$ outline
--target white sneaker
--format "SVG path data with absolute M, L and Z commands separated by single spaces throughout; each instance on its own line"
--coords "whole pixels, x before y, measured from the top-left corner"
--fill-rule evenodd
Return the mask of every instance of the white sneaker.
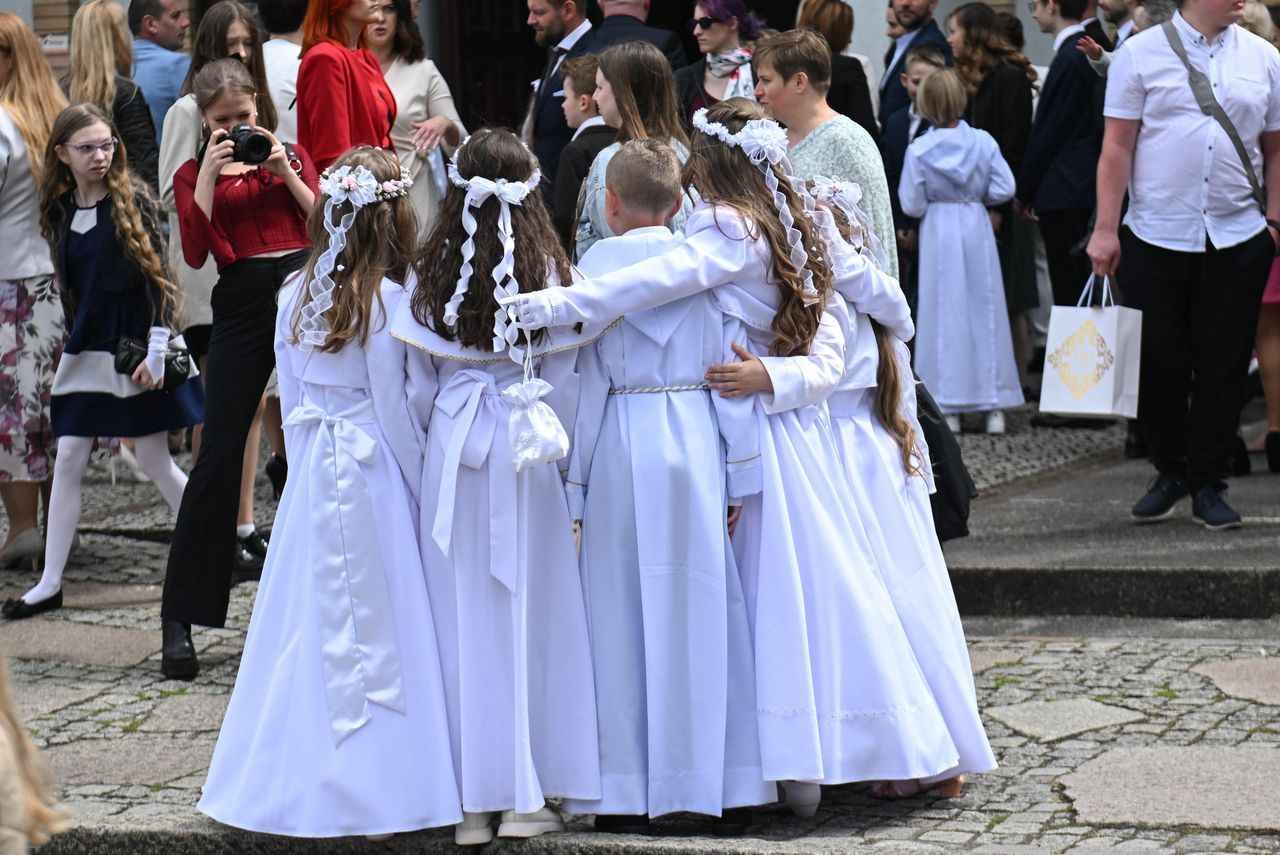
M 495 813 L 489 812 L 469 812 L 463 811 L 463 821 L 455 826 L 455 844 L 459 846 L 470 846 L 487 844 L 494 839 L 494 831 L 492 825 Z
M 559 814 L 549 807 L 545 806 L 539 810 L 529 813 L 519 813 L 513 810 L 503 811 L 497 835 L 504 838 L 532 838 L 548 832 L 565 831 L 565 826 Z
M 794 815 L 804 818 L 809 818 L 815 815 L 821 799 L 821 790 L 819 785 L 815 783 L 794 781 L 783 781 L 782 785 L 785 793 L 785 803 L 792 811 Z
M 945 418 L 946 423 L 952 433 L 957 435 L 961 433 L 961 422 L 959 414 L 947 414 Z
M 1003 412 L 999 410 L 989 411 L 986 417 L 985 430 L 987 434 L 1004 434 L 1006 430 L 1005 417 Z

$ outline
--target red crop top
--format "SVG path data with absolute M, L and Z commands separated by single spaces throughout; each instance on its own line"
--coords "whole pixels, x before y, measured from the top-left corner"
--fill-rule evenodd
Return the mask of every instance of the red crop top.
M 203 266 L 209 254 L 213 255 L 219 270 L 240 259 L 282 250 L 306 249 L 311 246 L 307 231 L 308 212 L 302 211 L 284 181 L 260 167 L 237 175 L 220 175 L 215 184 L 212 222 L 194 201 L 194 193 L 199 167 L 193 158 L 183 164 L 174 175 L 174 192 L 184 257 L 188 265 L 197 269 Z M 318 196 L 318 175 L 310 158 L 302 147 L 294 145 L 302 180 Z

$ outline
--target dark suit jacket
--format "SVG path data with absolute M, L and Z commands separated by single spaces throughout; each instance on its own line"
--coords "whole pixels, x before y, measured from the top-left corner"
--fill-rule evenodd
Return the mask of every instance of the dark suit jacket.
M 697 61 L 678 70 L 675 74 L 675 79 L 678 97 L 684 119 L 687 125 L 691 120 L 692 106 L 695 100 L 702 91 L 706 70 L 706 58 L 701 56 Z
M 1022 163 L 1031 133 L 1033 97 L 1032 84 L 1024 70 L 1008 63 L 1001 63 L 990 71 L 969 103 L 966 118 L 970 126 L 988 132 L 998 143 L 1002 155 L 1016 177 Z
M 901 208 L 899 198 L 899 186 L 907 149 L 910 143 L 931 127 L 930 123 L 922 117 L 914 138 L 908 139 L 910 128 L 909 104 L 887 117 L 885 121 L 881 148 L 893 215 L 895 229 L 913 229 L 917 227 L 917 219 L 905 214 Z
M 617 130 L 602 124 L 585 130 L 564 148 L 555 180 L 552 201 L 552 220 L 565 246 L 569 247 L 569 239 L 577 229 L 577 208 L 581 187 L 597 154 L 616 140 Z
M 1066 39 L 1052 62 L 1042 90 L 1034 124 L 1018 177 L 1017 199 L 1039 211 L 1090 210 L 1095 206 L 1095 176 L 1102 140 L 1102 99 L 1106 82 L 1096 74 L 1076 45 L 1084 33 L 1078 33 Z
M 832 75 L 830 88 L 827 95 L 827 102 L 835 110 L 851 119 L 865 129 L 879 145 L 880 133 L 872 106 L 869 86 L 865 72 L 860 61 L 852 57 L 836 54 L 832 58 Z
M 608 47 L 622 42 L 636 40 L 648 42 L 662 51 L 667 58 L 673 70 L 684 67 L 687 63 L 687 57 L 680 37 L 672 31 L 649 26 L 640 19 L 630 15 L 613 15 L 603 19 L 599 26 L 592 31 L 595 35 L 595 46 L 592 52 L 601 53 Z
M 900 80 L 900 75 L 904 72 L 906 51 L 891 68 L 885 83 L 880 89 L 880 110 L 879 114 L 881 125 L 888 117 L 910 104 L 910 98 Z M 950 66 L 952 58 L 952 49 L 933 18 L 919 30 L 910 47 L 934 46 L 941 49 Z
M 1095 17 L 1088 22 L 1085 26 L 1085 34 L 1102 46 L 1104 51 L 1111 51 L 1115 48 L 1112 42 L 1099 19 Z
M 558 70 L 542 82 L 534 97 L 532 107 L 533 123 L 532 127 L 533 149 L 539 160 L 543 179 L 542 184 L 545 200 L 550 202 L 556 172 L 562 151 L 572 138 L 573 132 L 568 126 L 563 115 L 563 78 Z M 591 29 L 582 36 L 565 56 L 566 59 L 595 52 L 595 30 Z

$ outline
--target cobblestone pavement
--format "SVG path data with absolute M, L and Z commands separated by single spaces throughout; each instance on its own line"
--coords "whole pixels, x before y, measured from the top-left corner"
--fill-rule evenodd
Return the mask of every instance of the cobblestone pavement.
M 659 838 L 605 838 L 586 833 L 546 837 L 521 845 L 529 851 L 568 852 L 638 850 L 701 852 L 970 851 L 996 853 L 1091 851 L 1280 852 L 1280 815 L 1273 789 L 1280 776 L 1280 621 L 1173 624 L 1060 620 L 1052 628 L 978 618 L 970 622 L 970 644 L 980 703 L 1001 768 L 973 779 L 961 799 L 878 802 L 860 785 L 829 788 L 817 817 L 805 821 L 776 806 L 758 810 L 750 839 L 721 842 L 703 836 L 707 825 L 692 816 L 664 820 Z M 194 684 L 164 681 L 158 672 L 158 603 L 170 517 L 150 485 L 116 483 L 97 471 L 87 487 L 83 543 L 67 571 L 67 608 L 38 619 L 0 626 L 0 649 L 9 660 L 18 705 L 53 768 L 76 828 L 49 846 L 50 852 L 281 851 L 279 839 L 227 831 L 193 810 L 235 674 L 256 586 L 249 582 L 234 589 L 227 629 L 195 631 L 204 671 Z M 1018 413 L 1007 437 L 963 436 L 966 458 L 984 486 L 1065 466 L 1074 460 L 1116 450 L 1123 438 L 1119 426 L 1105 431 L 1031 431 Z M 354 842 L 352 851 L 446 851 L 453 848 L 447 831 L 401 836 L 381 850 Z M 18 594 L 37 577 L 27 571 L 0 571 L 0 597 Z M 268 518 L 273 504 L 265 496 L 258 513 Z

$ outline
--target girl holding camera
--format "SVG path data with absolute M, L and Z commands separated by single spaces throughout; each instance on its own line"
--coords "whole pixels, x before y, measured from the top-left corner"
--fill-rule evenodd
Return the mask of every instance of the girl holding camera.
M 235 525 L 246 436 L 275 363 L 273 341 L 276 294 L 285 278 L 304 265 L 310 246 L 306 222 L 314 204 L 318 178 L 310 158 L 300 146 L 285 146 L 257 122 L 258 87 L 242 61 L 222 58 L 206 65 L 194 76 L 193 89 L 202 120 L 211 134 L 201 156 L 185 163 L 173 177 L 184 257 L 189 265 L 199 269 L 212 254 L 220 274 L 211 299 L 213 317 L 206 386 L 208 405 L 201 450 L 182 501 L 169 557 L 162 611 L 164 622 L 163 674 L 170 677 L 192 679 L 199 669 L 189 635 L 191 623 L 219 627 L 225 623 L 236 545 Z
M 20 598 L 7 600 L 1 612 L 6 619 L 22 619 L 62 606 L 62 576 L 81 511 L 81 480 L 97 436 L 133 437 L 137 462 L 175 510 L 182 496 L 187 479 L 169 455 L 166 432 L 201 421 L 202 402 L 199 383 L 165 389 L 166 354 L 179 297 L 164 265 L 164 244 L 157 207 L 126 167 L 126 151 L 113 124 L 97 106 L 79 103 L 63 110 L 53 124 L 46 150 L 39 195 L 41 231 L 53 249 L 69 334 L 52 386 L 52 428 L 59 440 L 48 519 L 44 570 L 40 581 Z M 130 374 L 121 373 L 117 354 L 126 338 L 147 352 Z

